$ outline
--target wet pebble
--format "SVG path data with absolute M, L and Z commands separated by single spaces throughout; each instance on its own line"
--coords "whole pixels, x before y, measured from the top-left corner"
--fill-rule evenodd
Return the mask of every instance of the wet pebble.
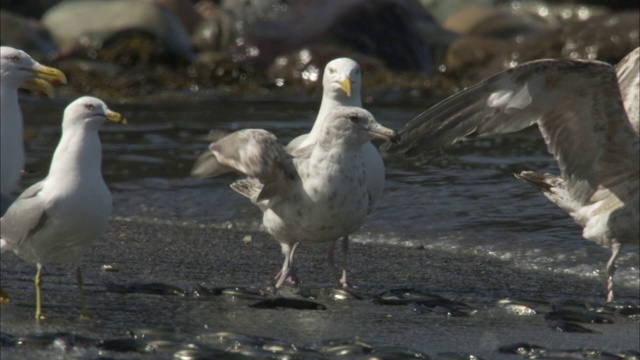
M 103 266 L 102 264 L 101 270 L 104 272 L 118 272 L 119 270 L 115 265 L 109 264 L 104 264 Z
M 583 349 L 581 350 L 550 350 L 546 352 L 543 356 L 537 357 L 534 359 L 547 360 L 573 359 L 616 360 L 620 360 L 624 358 L 614 354 L 597 350 Z
M 12 347 L 16 345 L 16 340 L 14 336 L 3 332 L 0 332 L 0 346 L 3 347 Z
M 540 346 L 527 343 L 517 343 L 515 344 L 507 345 L 499 347 L 498 351 L 501 353 L 510 354 L 527 355 L 531 356 L 532 355 L 544 355 L 546 349 Z
M 121 285 L 110 282 L 105 283 L 106 291 L 124 294 L 137 293 L 160 295 L 175 295 L 183 297 L 187 295 L 187 292 L 178 287 L 171 285 L 160 283 L 136 283 L 129 285 Z
M 609 324 L 613 324 L 613 320 L 608 316 L 592 311 L 584 310 L 586 311 L 579 311 L 568 309 L 563 309 L 561 310 L 556 310 L 545 314 L 545 319 L 550 320 L 560 320 L 570 322 L 590 323 Z
M 175 329 L 169 328 L 138 328 L 136 329 L 130 330 L 127 332 L 130 337 L 134 339 L 157 340 L 173 340 L 177 338 L 177 333 Z
M 351 357 L 356 355 L 360 355 L 370 353 L 374 346 L 360 340 L 354 339 L 330 339 L 318 343 L 313 347 L 319 352 L 329 356 L 347 356 Z
M 432 359 L 425 353 L 421 352 L 410 349 L 410 348 L 394 346 L 380 346 L 372 349 L 370 353 L 373 358 L 387 359 L 391 360 L 396 359 Z
M 525 316 L 536 315 L 537 311 L 528 305 L 524 303 L 520 303 L 509 299 L 502 299 L 497 302 L 498 306 L 504 309 L 508 312 L 520 316 Z
M 337 288 L 332 288 L 330 291 L 329 297 L 334 300 L 363 300 L 362 296 L 359 295 L 347 289 Z
M 57 348 L 63 350 L 67 350 L 73 348 L 86 348 L 93 347 L 98 341 L 95 339 L 74 333 L 64 332 L 53 332 L 51 333 L 43 333 L 26 335 L 15 338 L 15 345 L 32 349 L 36 349 Z
M 423 313 L 427 312 L 431 313 L 442 314 L 455 317 L 464 317 L 469 316 L 477 312 L 477 310 L 471 306 L 464 303 L 449 300 L 442 298 L 443 299 L 423 300 L 416 301 L 409 304 L 410 308 L 417 313 Z
M 549 322 L 548 326 L 552 329 L 559 332 L 582 333 L 599 333 L 595 331 L 578 324 L 571 322 L 564 321 L 560 320 L 556 320 Z
M 636 317 L 640 315 L 640 304 L 620 303 L 609 303 L 604 306 L 604 308 L 608 314 L 616 314 L 621 316 L 630 317 Z M 599 309 L 593 309 L 597 311 Z
M 265 299 L 265 294 L 259 290 L 247 288 L 239 287 L 230 287 L 222 290 L 222 295 L 243 299 L 252 300 L 261 299 Z
M 438 353 L 438 355 L 437 359 L 440 360 L 484 360 L 484 359 L 475 355 L 466 353 L 454 352 L 446 352 L 442 353 Z
M 199 284 L 198 284 L 195 289 L 194 288 L 191 292 L 193 297 L 201 297 L 220 296 L 225 288 L 221 287 L 213 288 L 207 288 Z
M 410 288 L 399 288 L 395 289 L 389 290 L 375 296 L 373 302 L 380 305 L 405 305 L 419 301 L 447 301 L 442 297 L 435 294 L 431 294 L 418 290 Z
M 325 305 L 312 301 L 308 300 L 288 298 L 280 297 L 269 299 L 265 299 L 249 306 L 253 308 L 264 309 L 275 309 L 280 308 L 300 310 L 325 310 L 327 309 Z
M 98 348 L 106 351 L 121 352 L 149 353 L 153 352 L 157 349 L 148 342 L 144 340 L 128 338 L 117 338 L 115 339 L 109 339 L 101 341 L 97 344 Z

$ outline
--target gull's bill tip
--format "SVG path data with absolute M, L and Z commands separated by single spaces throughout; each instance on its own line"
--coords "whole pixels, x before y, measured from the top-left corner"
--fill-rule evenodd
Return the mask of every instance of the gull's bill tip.
M 38 64 L 33 68 L 26 69 L 34 74 L 33 78 L 26 81 L 21 87 L 45 96 L 49 98 L 53 98 L 55 94 L 53 86 L 50 84 L 55 83 L 66 84 L 67 80 L 65 74 L 60 70 L 55 68 Z
M 108 110 L 105 112 L 105 116 L 108 121 L 112 121 L 112 122 L 121 124 L 125 125 L 128 123 L 127 119 L 123 117 L 120 113 L 114 111 Z
M 395 142 L 398 135 L 397 134 L 395 130 L 388 128 L 378 124 L 378 125 L 374 127 L 369 130 L 369 135 L 370 135 L 372 139 L 378 139 L 388 141 Z
M 67 80 L 66 75 L 59 69 L 39 64 L 40 65 L 30 70 L 36 74 L 36 78 L 43 79 L 55 84 L 66 84 Z
M 45 96 L 51 99 L 55 97 L 55 92 L 53 86 L 47 81 L 43 79 L 38 78 L 34 78 L 25 81 L 21 87 L 25 89 L 29 90 L 39 95 Z

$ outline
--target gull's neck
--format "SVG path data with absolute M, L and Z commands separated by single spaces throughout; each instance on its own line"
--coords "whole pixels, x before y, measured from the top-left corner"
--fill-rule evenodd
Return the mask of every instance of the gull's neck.
M 314 124 L 306 140 L 307 144 L 316 142 L 320 137 L 323 130 L 326 117 L 333 109 L 339 106 L 351 106 L 360 107 L 362 106 L 360 94 L 355 92 L 349 98 L 344 94 L 336 94 L 329 91 L 324 91 L 323 96 L 318 114 Z
M 2 83 L 0 89 L 0 151 L 3 156 L 1 166 L 2 172 L 0 188 L 0 192 L 7 193 L 13 191 L 19 180 L 21 171 L 24 164 L 23 133 L 23 124 L 22 113 L 19 105 L 17 89 L 13 88 L 7 83 Z
M 88 129 L 81 127 L 72 127 L 63 130 L 60 142 L 55 151 L 52 160 L 48 178 L 54 178 L 53 182 L 66 182 L 70 181 L 77 182 L 89 177 L 89 181 L 95 181 L 96 177 L 102 179 L 101 166 L 102 154 L 101 145 L 98 133 L 95 129 Z
M 18 140 L 22 141 L 22 134 L 23 130 L 22 115 L 18 100 L 18 94 L 16 89 L 9 89 L 4 86 L 0 87 L 0 99 L 1 119 L 0 117 L 2 140 L 3 144 L 6 140 L 9 142 L 14 142 Z

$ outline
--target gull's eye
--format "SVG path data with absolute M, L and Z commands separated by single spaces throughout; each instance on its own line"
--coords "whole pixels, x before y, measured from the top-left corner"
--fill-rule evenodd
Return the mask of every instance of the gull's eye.
M 355 74 L 358 75 L 360 74 L 360 69 L 358 68 L 355 69 Z
M 354 123 L 358 122 L 359 119 L 358 116 L 354 115 L 350 115 L 349 118 L 350 121 Z
M 92 111 L 94 110 L 95 106 L 92 104 L 86 104 L 85 107 L 87 110 Z
M 9 60 L 15 63 L 19 62 L 20 61 L 20 57 L 17 55 L 13 55 L 9 57 Z
M 334 74 L 336 72 L 335 68 L 331 67 L 328 69 L 328 70 L 330 74 Z

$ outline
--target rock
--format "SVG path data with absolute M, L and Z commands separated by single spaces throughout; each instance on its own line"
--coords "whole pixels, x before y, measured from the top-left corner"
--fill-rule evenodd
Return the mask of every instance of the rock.
M 49 29 L 55 41 L 61 49 L 65 49 L 66 54 L 77 54 L 82 49 L 91 57 L 97 57 L 96 53 L 110 46 L 122 44 L 122 39 L 129 39 L 129 44 L 122 50 L 126 53 L 143 58 L 147 56 L 144 52 L 150 52 L 155 55 L 163 50 L 176 57 L 192 61 L 195 57 L 186 31 L 176 16 L 164 7 L 153 2 L 132 0 L 87 0 L 85 1 L 65 1 L 48 10 L 44 15 L 42 19 L 43 24 Z
M 237 61 L 250 61 L 262 68 L 272 63 L 274 59 L 281 55 L 313 44 L 338 45 L 356 52 L 381 59 L 388 68 L 395 70 L 415 70 L 431 72 L 433 68 L 430 50 L 416 26 L 416 19 L 429 17 L 420 6 L 411 6 L 411 2 L 396 0 L 350 0 L 340 1 L 306 0 L 278 7 L 278 11 L 271 12 L 268 18 L 263 17 L 249 24 L 241 39 L 236 41 L 231 56 Z
M 57 56 L 57 47 L 51 36 L 46 28 L 36 20 L 32 19 L 27 19 L 17 14 L 4 10 L 0 10 L 0 42 L 2 45 L 9 46 L 23 50 L 30 54 L 36 58 L 43 58 L 52 59 Z

